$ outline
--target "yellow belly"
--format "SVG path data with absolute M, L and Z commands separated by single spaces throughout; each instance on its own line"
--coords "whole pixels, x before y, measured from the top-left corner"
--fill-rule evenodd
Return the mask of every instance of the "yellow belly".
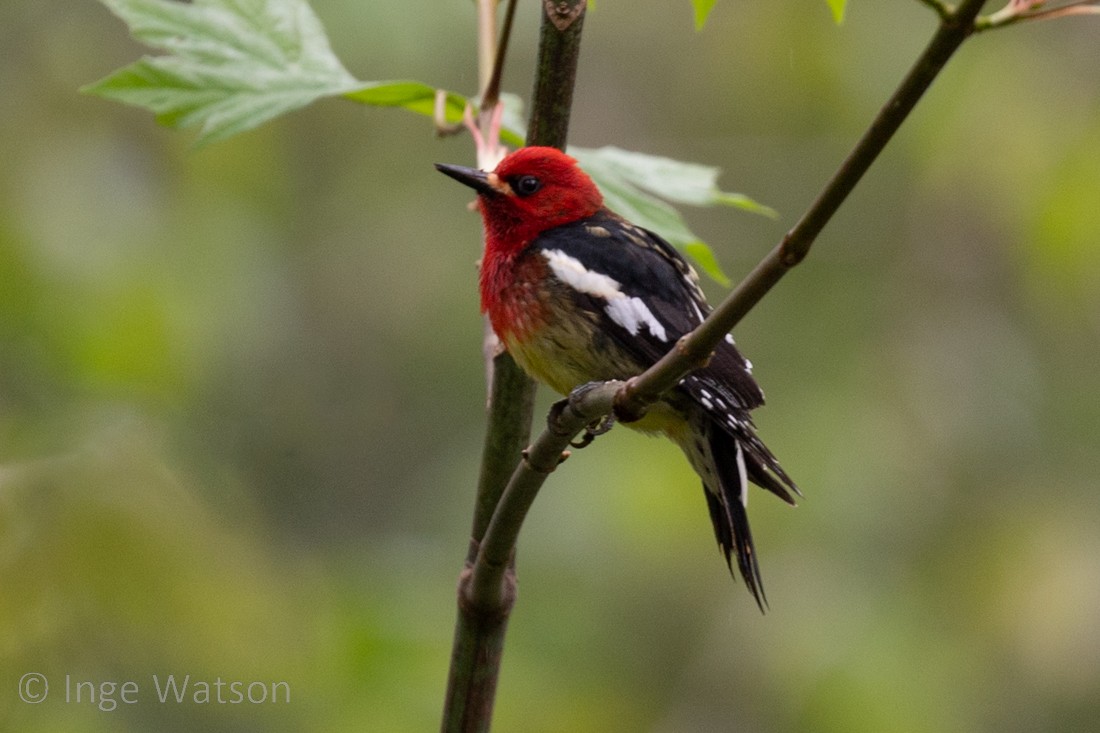
M 606 349 L 587 348 L 565 351 L 556 348 L 563 338 L 583 338 L 582 331 L 563 333 L 560 325 L 522 343 L 513 338 L 505 338 L 505 345 L 515 360 L 530 376 L 565 396 L 578 386 L 589 382 L 615 379 L 624 380 L 640 373 L 640 368 L 626 363 L 616 364 Z M 662 434 L 682 445 L 688 438 L 688 425 L 681 415 L 667 402 L 662 401 L 652 405 L 642 420 L 623 424 L 632 429 L 651 434 Z

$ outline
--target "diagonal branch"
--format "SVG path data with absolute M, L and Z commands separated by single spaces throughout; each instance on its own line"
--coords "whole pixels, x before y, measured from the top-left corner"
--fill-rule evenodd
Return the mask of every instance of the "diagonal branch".
M 629 381 L 616 398 L 616 411 L 625 419 L 636 419 L 663 393 L 679 382 L 687 372 L 703 364 L 717 345 L 786 273 L 804 259 L 819 234 L 879 155 L 954 53 L 974 31 L 976 18 L 983 0 L 965 0 L 954 13 L 944 19 L 921 55 L 850 153 L 803 216 L 776 247 L 767 255 L 694 332 L 684 337 L 677 346 L 643 374 Z

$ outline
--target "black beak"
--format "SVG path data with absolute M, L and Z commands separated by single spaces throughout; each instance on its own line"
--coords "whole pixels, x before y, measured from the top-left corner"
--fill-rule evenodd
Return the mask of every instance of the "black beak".
M 454 165 L 436 163 L 435 167 L 444 174 L 472 188 L 480 194 L 489 195 L 495 195 L 500 193 L 489 184 L 487 173 L 477 169 Z

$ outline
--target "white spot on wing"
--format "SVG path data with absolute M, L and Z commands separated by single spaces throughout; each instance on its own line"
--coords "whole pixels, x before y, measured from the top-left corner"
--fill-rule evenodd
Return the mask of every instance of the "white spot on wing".
M 698 305 L 694 300 L 690 301 L 698 322 L 701 322 L 705 319 L 702 312 Z
M 662 341 L 667 341 L 667 334 L 662 324 L 657 320 L 644 302 L 638 297 L 628 297 L 619 292 L 619 297 L 609 299 L 606 310 L 610 317 L 629 331 L 633 335 L 637 334 L 641 326 L 645 326 L 653 336 Z
M 663 342 L 667 340 L 666 330 L 653 314 L 643 300 L 637 297 L 630 297 L 621 291 L 619 283 L 607 275 L 589 270 L 577 259 L 559 250 L 544 250 L 542 253 L 555 276 L 569 286 L 580 292 L 604 299 L 607 303 L 606 312 L 615 322 L 627 329 L 631 335 L 636 335 L 643 326 L 655 337 Z

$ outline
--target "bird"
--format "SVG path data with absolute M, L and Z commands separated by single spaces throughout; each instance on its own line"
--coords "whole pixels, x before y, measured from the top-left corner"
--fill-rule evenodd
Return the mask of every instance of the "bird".
M 475 190 L 483 223 L 485 245 L 479 272 L 480 306 L 504 347 L 526 373 L 563 395 L 591 381 L 626 380 L 648 369 L 711 312 L 693 268 L 673 246 L 653 232 L 632 223 L 605 207 L 600 189 L 571 156 L 553 147 L 527 146 L 507 154 L 491 172 L 438 162 L 437 170 Z M 801 492 L 757 434 L 750 412 L 764 403 L 764 396 L 752 374 L 752 368 L 728 334 L 705 365 L 691 372 L 628 428 L 665 436 L 679 446 L 702 481 L 716 540 L 732 576 L 735 565 L 762 612 L 767 603 L 747 513 L 748 484 L 754 483 L 792 505 Z

